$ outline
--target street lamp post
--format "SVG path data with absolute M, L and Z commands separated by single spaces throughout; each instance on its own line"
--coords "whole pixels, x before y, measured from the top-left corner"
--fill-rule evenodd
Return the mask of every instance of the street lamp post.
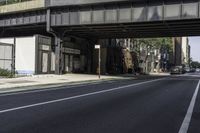
M 95 49 L 98 49 L 99 53 L 98 51 L 99 55 L 98 58 L 99 56 L 98 63 L 98 76 L 100 80 L 101 78 L 101 46 L 99 45 L 95 45 Z
M 99 47 L 99 64 L 98 62 L 99 66 L 99 79 L 101 79 L 101 47 Z

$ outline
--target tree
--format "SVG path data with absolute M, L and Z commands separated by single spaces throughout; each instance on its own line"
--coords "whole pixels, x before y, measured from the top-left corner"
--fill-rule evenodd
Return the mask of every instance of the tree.
M 191 67 L 194 68 L 200 68 L 200 62 L 196 61 L 192 61 L 191 63 Z
M 146 63 L 149 55 L 150 55 L 149 53 L 154 51 L 155 50 L 161 50 L 161 49 L 165 51 L 167 51 L 167 53 L 172 53 L 173 51 L 173 43 L 172 38 L 168 37 L 164 37 L 166 38 L 146 38 L 132 39 L 132 43 L 134 44 L 135 50 L 133 50 L 137 53 L 138 57 L 140 57 L 140 53 L 142 51 L 140 51 L 141 49 L 145 50 L 147 54 L 146 55 L 145 59 L 143 63 Z M 138 62 L 140 62 L 140 58 L 138 58 Z

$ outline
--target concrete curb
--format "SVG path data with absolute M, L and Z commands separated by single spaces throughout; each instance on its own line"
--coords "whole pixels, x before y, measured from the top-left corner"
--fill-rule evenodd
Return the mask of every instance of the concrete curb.
M 150 76 L 169 76 L 171 74 L 169 73 L 149 73 Z
M 108 79 L 92 80 L 81 81 L 71 82 L 55 83 L 49 84 L 33 85 L 22 86 L 3 88 L 0 89 L 0 94 L 9 93 L 16 92 L 29 91 L 36 90 L 49 89 L 57 87 L 62 87 L 69 86 L 82 85 L 92 83 L 98 83 L 106 81 L 111 81 L 122 80 L 126 78 L 117 78 L 119 79 L 113 78 L 108 78 Z

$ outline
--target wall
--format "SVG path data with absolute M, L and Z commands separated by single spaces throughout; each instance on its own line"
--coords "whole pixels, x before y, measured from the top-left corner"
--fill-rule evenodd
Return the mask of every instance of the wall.
M 186 37 L 182 37 L 182 64 L 185 64 L 187 59 L 187 47 L 188 43 L 187 42 L 187 38 Z
M 33 1 L 22 2 L 13 4 L 0 6 L 0 14 L 5 13 L 15 12 L 19 11 L 30 10 L 34 9 L 43 8 L 45 7 L 45 0 L 31 0 Z
M 174 63 L 177 67 L 178 66 L 182 65 L 182 38 L 180 37 L 175 37 L 177 38 L 173 38 L 175 39 L 174 48 L 175 53 L 174 58 Z
M 35 70 L 35 37 L 23 37 L 19 38 L 16 38 L 16 42 L 15 55 L 15 67 L 16 71 L 20 74 L 34 74 Z M 4 39 L 0 39 L 0 42 L 5 43 L 12 44 L 13 46 L 14 42 L 14 38 L 2 38 Z
M 11 47 L 9 45 L 11 45 L 12 46 L 14 44 L 14 39 L 13 38 L 0 39 L 0 45 L 2 46 L 0 47 L 0 58 L 1 60 L 0 60 L 0 68 L 3 68 L 4 69 L 12 70 L 12 66 L 11 65 L 12 65 L 12 60 L 10 60 L 10 59 L 12 59 L 12 51 L 10 51 L 11 50 Z M 10 44 L 6 46 L 5 45 L 1 45 L 1 42 L 2 44 Z M 2 59 L 9 59 L 9 60 L 6 61 Z
M 2 43 L 0 41 L 0 69 L 4 69 L 12 71 L 13 69 L 12 65 L 13 63 L 13 51 L 12 53 L 13 49 L 13 45 L 12 44 Z
M 38 35 L 33 35 L 35 36 L 23 37 L 18 37 L 16 38 L 15 53 L 15 68 L 18 74 L 32 75 L 33 74 L 42 74 L 53 73 L 53 72 L 55 69 L 55 53 L 52 52 L 51 42 L 51 38 L 46 36 Z M 9 44 L 13 45 L 14 43 L 14 38 L 2 38 L 4 39 L 0 39 L 0 42 Z
M 16 59 L 15 63 L 16 61 L 15 67 L 16 65 L 16 71 L 20 74 L 34 74 L 35 72 L 35 45 L 36 47 L 35 42 L 35 37 L 24 37 L 22 38 L 16 38 Z
M 0 39 L 0 41 L 1 43 L 14 44 L 14 39 L 12 38 L 2 38 L 4 39 Z

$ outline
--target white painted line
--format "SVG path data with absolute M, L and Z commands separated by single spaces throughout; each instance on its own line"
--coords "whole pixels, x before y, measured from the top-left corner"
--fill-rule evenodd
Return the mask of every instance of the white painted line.
M 99 94 L 109 92 L 118 90 L 126 88 L 140 85 L 154 82 L 159 81 L 165 79 L 163 78 L 161 79 L 151 80 L 149 81 L 137 83 L 124 86 L 114 88 L 106 90 L 99 91 L 85 94 L 74 96 L 60 99 L 48 101 L 47 102 L 43 102 L 34 104 L 26 105 L 27 106 L 22 106 L 14 108 L 7 109 L 3 110 L 0 111 L 0 114 L 9 112 L 23 109 L 34 107 L 48 104 L 60 102 L 74 99 L 88 96 Z
M 200 85 L 200 79 L 197 85 L 196 89 L 193 96 L 188 109 L 187 112 L 186 116 L 185 117 L 183 122 L 179 131 L 179 133 L 187 133 L 188 131 L 189 126 L 191 121 L 192 116 L 195 104 L 199 89 Z
M 199 81 L 199 79 L 193 79 L 183 78 L 185 79 L 181 78 L 169 78 L 166 80 L 170 80 L 181 81 Z

